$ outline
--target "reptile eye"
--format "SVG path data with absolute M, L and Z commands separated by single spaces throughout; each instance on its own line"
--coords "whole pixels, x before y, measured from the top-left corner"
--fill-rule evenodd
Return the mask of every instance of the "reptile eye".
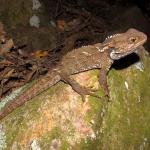
M 132 37 L 128 40 L 133 43 L 136 42 L 137 38 L 133 37 Z

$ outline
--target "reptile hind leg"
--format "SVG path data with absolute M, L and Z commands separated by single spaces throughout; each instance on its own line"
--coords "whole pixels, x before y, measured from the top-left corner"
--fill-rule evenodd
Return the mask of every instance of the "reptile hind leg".
M 85 101 L 85 95 L 88 95 L 93 96 L 99 98 L 100 98 L 98 95 L 94 94 L 93 90 L 86 88 L 82 86 L 73 79 L 73 78 L 63 75 L 62 77 L 61 75 L 61 80 L 70 85 L 74 91 L 75 91 L 80 95 L 81 95 L 83 101 Z

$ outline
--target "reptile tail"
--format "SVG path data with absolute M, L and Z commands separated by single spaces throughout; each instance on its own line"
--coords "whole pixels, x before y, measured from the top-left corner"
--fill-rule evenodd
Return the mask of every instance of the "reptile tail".
M 26 90 L 22 93 L 20 94 L 22 95 L 17 96 L 16 99 L 11 101 L 6 104 L 2 110 L 0 110 L 0 120 L 2 119 L 9 114 L 14 110 L 22 105 L 26 102 L 28 101 L 42 92 L 55 84 L 59 81 L 60 81 L 60 77 L 57 73 L 53 72 L 48 72 L 47 75 L 46 75 L 42 78 L 37 80 L 35 84 Z

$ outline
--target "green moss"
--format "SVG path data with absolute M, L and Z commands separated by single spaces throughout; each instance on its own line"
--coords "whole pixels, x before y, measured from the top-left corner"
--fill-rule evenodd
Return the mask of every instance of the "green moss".
M 42 100 L 44 96 L 49 94 L 51 95 L 63 86 L 65 85 L 63 84 L 59 84 L 45 91 L 39 95 L 35 97 L 26 103 L 26 105 L 22 105 L 24 106 L 18 108 L 12 112 L 12 113 L 2 120 L 5 124 L 6 132 L 5 130 L 7 145 L 7 147 L 13 146 L 12 145 L 14 141 L 19 141 L 21 135 L 18 133 L 25 133 L 25 132 L 28 128 L 26 124 L 26 123 L 32 119 L 32 121 L 37 120 L 40 116 L 41 115 L 37 112 L 38 108 L 40 108 L 42 102 L 43 102 Z M 24 89 L 26 90 L 35 82 L 33 82 Z M 25 116 L 24 114 L 26 113 L 31 115 Z M 6 118 L 9 117 L 10 119 Z
M 63 137 L 63 133 L 60 128 L 56 127 L 57 128 L 53 128 L 53 130 L 43 135 L 42 136 L 40 139 L 40 145 L 42 150 L 44 150 L 45 148 L 45 150 L 50 148 L 52 140 L 57 139 L 59 139 L 62 143 Z
M 57 140 L 60 141 L 59 149 L 62 150 L 67 150 L 69 146 L 69 142 L 68 144 L 66 137 L 66 133 L 65 135 L 64 133 L 59 127 L 55 127 L 54 129 L 53 127 L 53 130 L 47 133 L 40 138 L 40 145 L 42 150 L 50 149 L 50 147 L 52 143 L 53 140 Z
M 111 102 L 108 102 L 107 98 L 103 97 L 100 99 L 90 96 L 88 103 L 90 106 L 90 108 L 86 114 L 85 119 L 86 123 L 93 129 L 96 136 L 95 138 L 83 138 L 80 143 L 75 143 L 76 141 L 72 142 L 76 145 L 70 147 L 74 150 L 93 150 L 108 149 L 113 150 L 120 149 L 118 150 L 130 149 L 144 149 L 148 150 L 150 146 L 150 103 L 149 99 L 150 95 L 150 74 L 149 76 L 150 68 L 150 60 L 148 57 L 144 57 L 143 61 L 144 67 L 144 71 L 142 72 L 138 70 L 133 66 L 127 68 L 122 70 L 111 69 L 108 76 Z M 9 148 L 12 145 L 14 141 L 19 141 L 20 136 L 27 131 L 27 127 L 26 123 L 30 120 L 37 120 L 40 114 L 37 113 L 37 109 L 41 107 L 42 103 L 42 100 L 45 95 L 52 95 L 55 93 L 59 98 L 60 89 L 64 88 L 64 83 L 60 83 L 36 97 L 31 101 L 30 101 L 24 106 L 15 110 L 12 114 L 7 117 L 11 118 L 3 121 L 5 125 L 6 140 Z M 65 127 L 66 123 L 69 127 L 69 131 L 66 133 L 63 132 L 59 126 L 54 128 L 50 131 L 41 136 L 38 140 L 40 143 L 41 149 L 49 149 L 53 140 L 56 139 L 60 140 L 60 150 L 67 150 L 71 143 L 67 142 L 68 137 L 73 139 L 75 135 L 73 129 L 71 120 L 67 120 L 63 124 Z M 23 117 L 26 112 L 30 114 L 28 117 Z M 94 123 L 90 121 L 94 119 Z M 93 75 L 96 74 L 92 71 Z
M 80 143 L 75 145 L 75 146 L 72 147 L 73 150 L 94 150 L 92 149 L 97 150 L 100 148 L 99 145 L 99 141 L 95 140 L 90 140 L 92 139 L 88 138 L 85 140 L 83 139 Z
M 105 128 L 103 138 L 103 145 L 104 149 L 114 149 L 117 147 L 120 149 L 141 149 L 139 148 L 145 145 L 145 149 L 147 149 L 149 144 L 147 142 L 150 141 L 149 134 L 150 136 L 150 114 L 149 112 L 150 104 L 149 100 L 150 94 L 148 91 L 150 91 L 150 85 L 149 87 L 150 79 L 149 70 L 150 61 L 148 61 L 148 58 L 145 58 L 143 64 L 144 62 L 144 72 L 141 72 L 138 70 L 133 66 L 128 68 L 124 71 L 116 71 L 112 70 L 110 74 L 114 73 L 113 79 L 111 81 L 110 79 L 111 87 L 112 104 L 108 106 L 108 113 L 106 118 L 105 119 L 105 125 L 104 123 Z M 124 83 L 126 80 L 128 83 L 128 88 L 130 89 L 126 89 Z M 118 88 L 113 89 L 112 90 L 113 86 Z M 148 141 L 144 143 L 144 140 Z
M 88 111 L 86 116 L 85 117 L 85 122 L 86 120 L 89 125 L 91 122 L 92 119 L 94 121 L 94 125 L 93 123 L 92 127 L 95 132 L 95 133 L 99 130 L 100 130 L 102 124 L 103 118 L 103 116 L 101 114 L 104 109 L 105 111 L 105 107 L 108 103 L 108 97 L 107 99 L 104 95 L 103 97 L 103 91 L 101 89 L 97 91 L 93 94 L 95 94 L 99 96 L 99 98 L 93 97 L 94 96 L 89 96 L 89 101 L 90 109 Z M 93 82 L 97 82 L 97 76 L 99 72 L 98 70 L 93 70 L 95 71 L 91 71 L 91 77 L 93 78 Z M 95 79 L 96 77 L 96 81 Z

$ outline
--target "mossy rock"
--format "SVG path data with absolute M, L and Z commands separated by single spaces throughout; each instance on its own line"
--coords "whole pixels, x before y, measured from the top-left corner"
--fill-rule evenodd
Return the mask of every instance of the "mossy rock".
M 150 95 L 149 90 L 150 92 L 150 59 L 148 56 L 144 56 L 139 64 L 133 64 L 126 68 L 119 70 L 111 69 L 108 75 L 108 81 L 110 92 L 110 103 L 107 98 L 103 96 L 103 92 L 100 89 L 97 93 L 103 97 L 99 99 L 89 96 L 87 97 L 87 101 L 83 103 L 80 96 L 72 90 L 70 86 L 60 82 L 38 96 L 35 97 L 30 101 L 16 110 L 1 121 L 0 126 L 0 149 L 5 150 L 26 150 L 30 149 L 35 150 L 65 150 L 69 149 L 78 150 L 115 150 L 117 149 L 122 150 L 126 149 L 131 150 L 144 149 L 142 150 L 150 149 L 150 100 L 149 102 Z M 97 75 L 98 71 L 94 70 L 77 75 L 74 78 L 86 87 L 98 88 Z

